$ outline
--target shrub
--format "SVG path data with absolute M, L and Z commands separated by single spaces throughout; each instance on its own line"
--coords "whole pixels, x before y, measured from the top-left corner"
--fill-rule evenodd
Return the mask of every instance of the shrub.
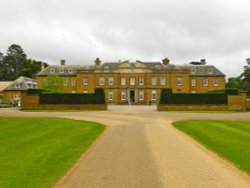
M 174 94 L 172 93 L 172 89 L 163 89 L 161 93 L 160 104 L 227 104 L 227 94 L 223 93 L 211 93 L 213 94 L 206 93 L 198 94 L 188 93 Z
M 104 90 L 102 89 L 95 89 L 95 93 L 84 94 L 80 93 L 43 93 L 39 95 L 39 104 L 103 104 L 107 103 L 105 101 Z

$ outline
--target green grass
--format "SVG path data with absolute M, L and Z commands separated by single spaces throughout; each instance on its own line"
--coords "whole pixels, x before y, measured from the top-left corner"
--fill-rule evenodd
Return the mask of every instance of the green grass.
M 58 181 L 65 173 L 73 165 L 100 134 L 104 131 L 105 127 L 99 123 L 72 120 L 57 118 L 6 118 L 0 117 L 0 188 L 13 188 L 18 187 L 33 188 L 50 187 Z
M 174 122 L 173 125 L 178 129 L 184 132 L 189 135 L 202 144 L 206 147 L 212 150 L 219 155 L 225 159 L 232 162 L 236 166 L 249 174 L 250 174 L 250 122 L 244 121 L 220 121 L 198 120 L 192 121 L 184 121 Z
M 20 111 L 29 112 L 88 112 L 99 111 L 101 110 L 22 110 Z

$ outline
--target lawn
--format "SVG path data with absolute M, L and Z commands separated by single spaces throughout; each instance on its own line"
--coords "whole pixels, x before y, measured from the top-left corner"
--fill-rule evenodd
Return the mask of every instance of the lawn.
M 232 162 L 236 166 L 249 174 L 250 174 L 250 122 L 236 121 L 220 121 L 198 120 L 193 121 L 184 121 L 174 122 L 173 125 L 178 129 L 184 132 L 189 135 L 202 144 L 206 147 L 212 150 L 219 155 L 225 159 Z
M 0 117 L 0 187 L 7 188 L 23 187 L 28 188 L 50 187 L 58 181 L 80 157 L 93 142 L 104 130 L 104 126 L 98 123 L 72 120 L 57 118 L 6 118 Z

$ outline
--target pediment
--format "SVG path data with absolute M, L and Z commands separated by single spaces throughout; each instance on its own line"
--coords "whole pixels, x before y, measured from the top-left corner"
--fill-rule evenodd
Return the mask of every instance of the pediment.
M 130 69 L 130 63 L 127 61 L 126 61 L 122 63 L 118 66 L 118 69 L 123 68 L 121 69 L 127 68 L 125 69 Z
M 134 65 L 135 68 L 140 68 L 145 69 L 146 67 L 146 65 L 142 62 L 137 60 L 135 64 Z

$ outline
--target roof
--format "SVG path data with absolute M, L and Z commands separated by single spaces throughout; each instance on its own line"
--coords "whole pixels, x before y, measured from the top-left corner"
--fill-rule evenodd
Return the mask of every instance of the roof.
M 127 61 L 120 62 L 122 61 L 114 62 L 106 62 L 99 66 L 90 65 L 86 66 L 82 65 L 55 65 L 49 66 L 39 73 L 38 72 L 38 76 L 46 76 L 50 74 L 52 74 L 62 76 L 72 76 L 76 75 L 77 71 L 80 70 L 85 70 L 106 71 L 116 71 L 122 68 L 128 68 L 126 69 L 131 68 L 131 69 L 135 68 L 136 65 L 141 64 L 143 64 L 138 68 L 143 68 L 149 70 L 149 71 L 154 70 L 190 70 L 190 75 L 193 76 L 224 76 L 224 74 L 214 66 L 212 65 L 205 65 L 201 64 L 193 65 L 192 64 L 186 65 L 175 65 L 171 64 L 165 65 L 160 62 L 146 62 L 137 60 L 136 62 L 131 62 Z M 125 64 L 127 65 L 124 67 L 124 63 Z
M 0 92 L 3 90 L 12 83 L 14 82 L 12 81 L 1 81 L 0 84 Z
M 36 88 L 37 86 L 37 81 L 34 79 L 29 78 L 25 77 L 20 77 L 14 81 L 3 90 L 6 91 L 24 91 L 31 88 Z

